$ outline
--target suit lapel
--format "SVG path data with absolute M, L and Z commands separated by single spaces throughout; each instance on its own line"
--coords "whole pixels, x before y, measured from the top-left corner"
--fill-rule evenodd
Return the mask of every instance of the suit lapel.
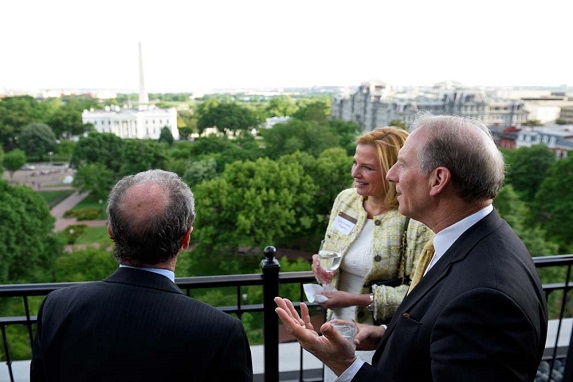
M 389 340 L 400 317 L 410 311 L 417 303 L 422 298 L 449 273 L 452 264 L 463 260 L 468 254 L 479 242 L 484 237 L 500 227 L 503 221 L 494 209 L 489 215 L 479 221 L 471 227 L 458 238 L 439 260 L 420 281 L 414 289 L 405 297 L 389 324 L 373 359 L 373 363 L 380 357 L 386 344 Z

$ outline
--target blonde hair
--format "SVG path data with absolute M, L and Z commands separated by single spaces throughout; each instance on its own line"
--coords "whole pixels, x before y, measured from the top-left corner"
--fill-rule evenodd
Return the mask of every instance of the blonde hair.
M 386 194 L 385 199 L 385 206 L 392 209 L 397 209 L 398 205 L 396 188 L 396 184 L 391 182 L 387 181 L 385 177 L 390 168 L 396 163 L 400 148 L 404 145 L 405 141 L 409 134 L 406 130 L 391 126 L 378 128 L 371 131 L 366 132 L 357 137 L 355 141 L 356 145 L 373 145 L 376 149 L 377 154 L 381 169 L 381 176 L 383 179 L 383 186 Z

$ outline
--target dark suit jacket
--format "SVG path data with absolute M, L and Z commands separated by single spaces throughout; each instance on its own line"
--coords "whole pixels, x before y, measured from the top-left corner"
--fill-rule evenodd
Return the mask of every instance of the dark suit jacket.
M 177 286 L 164 276 L 141 270 L 126 268 L 120 268 L 105 280 L 71 287 L 52 292 L 43 301 L 38 314 L 38 322 L 31 366 L 31 381 L 221 381 L 252 381 L 252 365 L 250 349 L 242 324 L 239 320 L 208 305 L 185 296 Z
M 494 211 L 463 234 L 428 272 L 421 281 L 403 301 L 389 325 L 371 365 L 364 364 L 352 381 L 401 381 L 405 382 L 436 381 L 490 382 L 533 381 L 544 349 L 547 329 L 547 310 L 544 294 L 531 257 L 523 243 L 504 220 Z

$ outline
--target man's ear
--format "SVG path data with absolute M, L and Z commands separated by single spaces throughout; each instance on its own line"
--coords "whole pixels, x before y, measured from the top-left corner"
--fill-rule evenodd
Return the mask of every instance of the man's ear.
M 115 239 L 110 227 L 108 225 L 107 230 L 108 234 L 111 240 L 115 241 Z
M 445 167 L 438 167 L 432 171 L 430 178 L 430 195 L 435 196 L 439 194 L 444 191 L 451 181 L 451 174 L 449 170 Z
M 181 240 L 181 248 L 184 250 L 189 248 L 191 233 L 193 230 L 193 226 L 192 226 L 186 231 Z

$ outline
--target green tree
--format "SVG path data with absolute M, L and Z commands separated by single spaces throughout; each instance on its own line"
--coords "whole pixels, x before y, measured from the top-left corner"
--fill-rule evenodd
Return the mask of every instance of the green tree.
M 314 222 L 312 204 L 317 187 L 299 164 L 260 158 L 255 162 L 235 162 L 227 166 L 219 178 L 201 183 L 194 188 L 199 212 L 197 218 L 196 237 L 199 242 L 198 250 L 207 254 L 211 252 L 222 253 L 238 253 L 239 248 L 244 247 L 249 251 L 258 250 L 271 243 L 282 243 L 286 237 L 308 231 Z
M 4 152 L 4 151 L 0 145 L 0 171 L 3 171 Z M 12 177 L 12 174 L 11 175 Z
M 543 256 L 554 255 L 558 253 L 558 245 L 547 240 L 545 231 L 536 225 L 528 223 L 529 215 L 529 209 L 524 201 L 522 201 L 511 185 L 505 185 L 500 191 L 493 203 L 499 213 L 517 233 L 524 242 L 532 256 Z
M 27 159 L 25 153 L 19 149 L 15 149 L 4 155 L 3 165 L 10 174 L 12 180 L 14 172 L 18 170 L 26 163 Z
M 87 137 L 81 137 L 74 148 L 70 162 L 72 166 L 78 168 L 87 164 L 101 163 L 115 174 L 119 174 L 122 166 L 122 153 L 124 142 L 121 138 L 114 134 L 110 133 L 100 133 L 92 130 Z
M 52 115 L 49 121 L 49 123 L 53 130 L 57 138 L 69 140 L 71 138 L 75 136 L 80 136 L 89 130 L 89 125 L 83 124 L 82 119 L 81 111 L 75 109 L 69 106 L 65 105 L 56 110 Z
M 540 120 L 534 119 L 536 120 L 528 120 L 522 124 L 524 125 L 522 126 L 530 126 L 532 127 L 541 126 L 543 125 Z
M 362 127 L 356 123 L 352 121 L 346 121 L 339 119 L 332 119 L 328 121 L 328 126 L 339 136 L 339 140 L 340 146 L 346 150 L 347 155 L 353 156 L 356 148 L 355 141 L 357 137 L 362 131 Z
M 217 177 L 217 163 L 215 159 L 211 158 L 205 160 L 195 161 L 191 162 L 184 174 L 183 178 L 186 183 L 193 187 L 198 184 L 204 181 L 213 179 Z
M 172 134 L 170 129 L 167 127 L 163 127 L 160 132 L 160 136 L 159 137 L 158 142 L 164 142 L 168 144 L 168 145 L 172 145 L 174 142 L 174 138 Z
M 526 202 L 530 202 L 534 199 L 539 187 L 546 176 L 547 171 L 555 161 L 555 155 L 544 145 L 535 145 L 530 147 L 521 147 L 514 152 L 509 165 L 508 164 L 507 180 L 519 194 L 521 194 Z
M 200 109 L 197 124 L 198 129 L 200 133 L 204 132 L 206 128 L 215 127 L 220 131 L 227 132 L 236 132 L 245 131 L 251 128 L 257 128 L 263 121 L 262 116 L 249 108 L 232 102 L 221 103 Z
M 284 116 L 289 116 L 295 113 L 298 109 L 293 99 L 289 96 L 278 96 L 271 98 L 268 104 L 265 109 L 265 114 L 267 117 Z
M 117 263 L 110 252 L 104 249 L 96 248 L 87 248 L 85 249 L 63 254 L 56 260 L 54 268 L 57 282 L 71 282 L 94 281 L 101 280 L 110 275 L 117 267 Z
M 326 101 L 322 100 L 318 100 L 299 107 L 299 109 L 294 113 L 293 113 L 292 117 L 305 121 L 313 121 L 319 124 L 326 124 L 328 120 L 330 113 L 330 104 Z
M 100 163 L 93 163 L 79 168 L 76 173 L 73 182 L 73 186 L 81 192 L 89 192 L 93 195 L 95 199 L 105 199 L 115 182 L 115 177 L 113 172 Z
M 15 97 L 8 97 L 0 100 L 0 141 L 5 150 L 8 151 L 18 147 L 21 128 L 31 123 L 39 123 L 48 120 L 51 107 L 46 103 L 40 103 L 30 96 L 19 96 Z
M 20 135 L 19 145 L 25 152 L 29 156 L 39 157 L 40 160 L 43 160 L 45 156 L 56 151 L 57 145 L 56 138 L 51 128 L 47 125 L 43 123 L 31 123 L 24 127 Z
M 403 120 L 399 119 L 395 119 L 390 121 L 389 126 L 392 126 L 402 128 L 402 129 L 407 130 L 407 126 L 405 122 Z
M 70 160 L 73 153 L 74 147 L 75 149 L 76 142 L 72 141 L 61 141 L 58 145 L 56 153 L 56 156 L 61 160 L 68 161 Z
M 0 232 L 0 283 L 24 283 L 53 281 L 53 275 L 46 271 L 52 269 L 54 259 L 63 249 L 62 245 L 53 234 L 54 220 L 43 197 L 28 187 L 19 185 L 11 186 L 4 180 L 0 178 L 0 227 L 4 227 Z
M 555 161 L 547 173 L 547 177 L 542 182 L 531 208 L 533 217 L 536 223 L 540 224 L 546 231 L 549 239 L 559 245 L 561 251 L 567 251 L 572 249 L 573 241 L 571 237 L 570 227 L 573 226 L 573 195 L 570 191 L 570 187 L 573 182 L 573 157 L 569 157 L 558 161 Z
M 323 151 L 328 148 L 339 146 L 339 137 L 336 132 L 326 125 L 320 125 L 313 121 L 304 121 L 296 119 L 290 119 L 289 121 L 275 125 L 271 128 L 261 130 L 265 148 L 265 153 L 271 158 L 277 158 L 283 155 L 291 154 L 297 151 L 301 151 L 306 152 L 316 157 Z
M 129 139 L 124 142 L 121 156 L 123 163 L 121 170 L 121 175 L 128 175 L 151 169 L 166 169 L 168 161 L 166 146 L 155 141 Z

